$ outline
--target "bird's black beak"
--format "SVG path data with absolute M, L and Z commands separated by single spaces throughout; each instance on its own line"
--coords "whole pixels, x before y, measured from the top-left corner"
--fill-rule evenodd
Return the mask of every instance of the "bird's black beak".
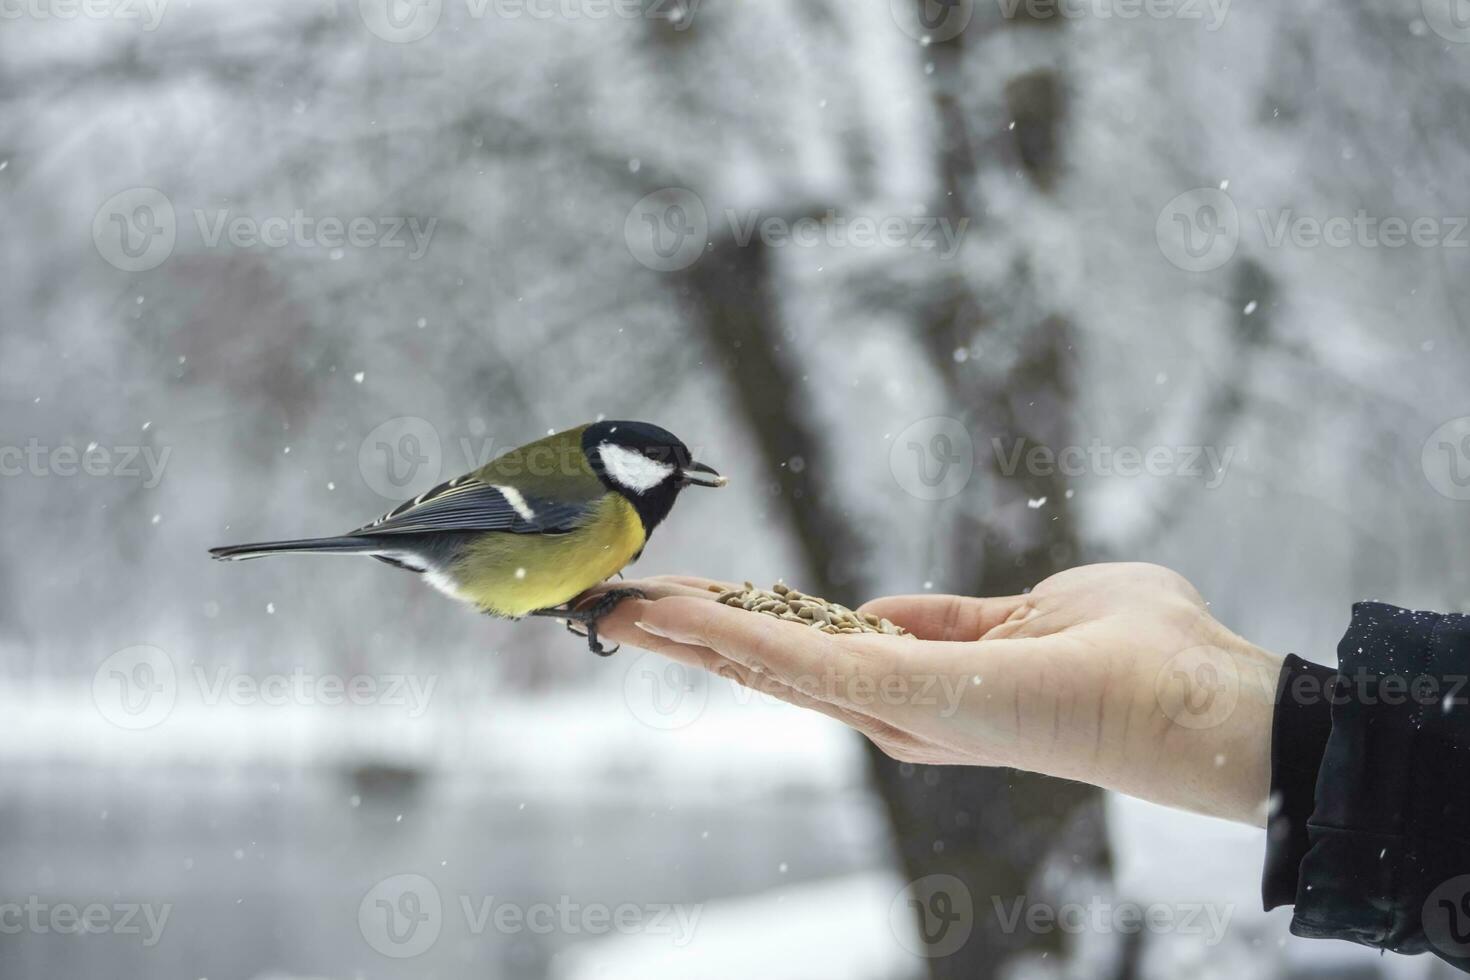
M 681 469 L 679 476 L 679 482 L 681 486 L 695 485 L 706 487 L 724 487 L 728 482 L 727 478 L 721 475 L 709 466 L 696 462 L 692 462 Z

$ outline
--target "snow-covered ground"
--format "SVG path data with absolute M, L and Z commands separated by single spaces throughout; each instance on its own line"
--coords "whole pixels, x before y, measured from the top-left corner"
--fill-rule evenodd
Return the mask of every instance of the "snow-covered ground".
M 679 949 L 642 934 L 577 943 L 558 956 L 551 976 L 557 980 L 653 980 L 678 977 L 693 980 L 820 980 L 918 980 L 926 975 L 923 961 L 909 950 L 922 948 L 913 921 L 904 918 L 899 935 L 890 921 L 890 906 L 904 889 L 903 877 L 891 872 L 877 872 L 773 889 L 756 895 L 714 900 L 705 905 L 692 941 Z

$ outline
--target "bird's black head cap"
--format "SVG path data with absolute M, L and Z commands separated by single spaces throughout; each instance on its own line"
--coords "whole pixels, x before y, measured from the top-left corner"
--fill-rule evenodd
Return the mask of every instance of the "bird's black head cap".
M 583 431 L 582 448 L 594 471 L 606 486 L 627 498 L 636 510 L 648 535 L 666 517 L 682 489 L 690 485 L 721 486 L 725 480 L 709 468 L 694 461 L 688 447 L 669 431 L 650 423 L 624 420 L 608 420 L 591 424 Z

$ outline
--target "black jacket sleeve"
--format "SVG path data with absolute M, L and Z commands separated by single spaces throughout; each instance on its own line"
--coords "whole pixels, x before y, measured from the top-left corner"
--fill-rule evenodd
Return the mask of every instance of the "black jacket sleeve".
M 1380 603 L 1358 603 L 1340 647 L 1336 672 L 1289 657 L 1279 680 L 1272 738 L 1272 805 L 1263 888 L 1265 906 L 1296 905 L 1290 931 L 1301 937 L 1342 939 L 1401 953 L 1429 952 L 1470 973 L 1470 684 L 1470 617 L 1409 611 Z

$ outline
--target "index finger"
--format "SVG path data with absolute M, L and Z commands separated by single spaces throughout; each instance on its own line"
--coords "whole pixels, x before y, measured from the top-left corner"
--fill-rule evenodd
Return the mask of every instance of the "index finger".
M 719 588 L 722 583 L 690 577 L 674 576 L 661 576 L 649 578 L 605 582 L 590 589 L 573 600 L 576 608 L 585 608 L 602 595 L 610 591 L 637 590 L 651 600 L 675 596 L 681 596 L 713 600 L 726 589 Z
M 842 695 L 852 689 L 854 680 L 872 684 L 891 674 L 898 658 L 887 646 L 842 644 L 815 628 L 700 599 L 675 596 L 642 605 L 637 627 L 681 644 L 705 647 L 752 671 L 770 674 L 789 686 L 831 703 L 846 704 L 850 700 Z

